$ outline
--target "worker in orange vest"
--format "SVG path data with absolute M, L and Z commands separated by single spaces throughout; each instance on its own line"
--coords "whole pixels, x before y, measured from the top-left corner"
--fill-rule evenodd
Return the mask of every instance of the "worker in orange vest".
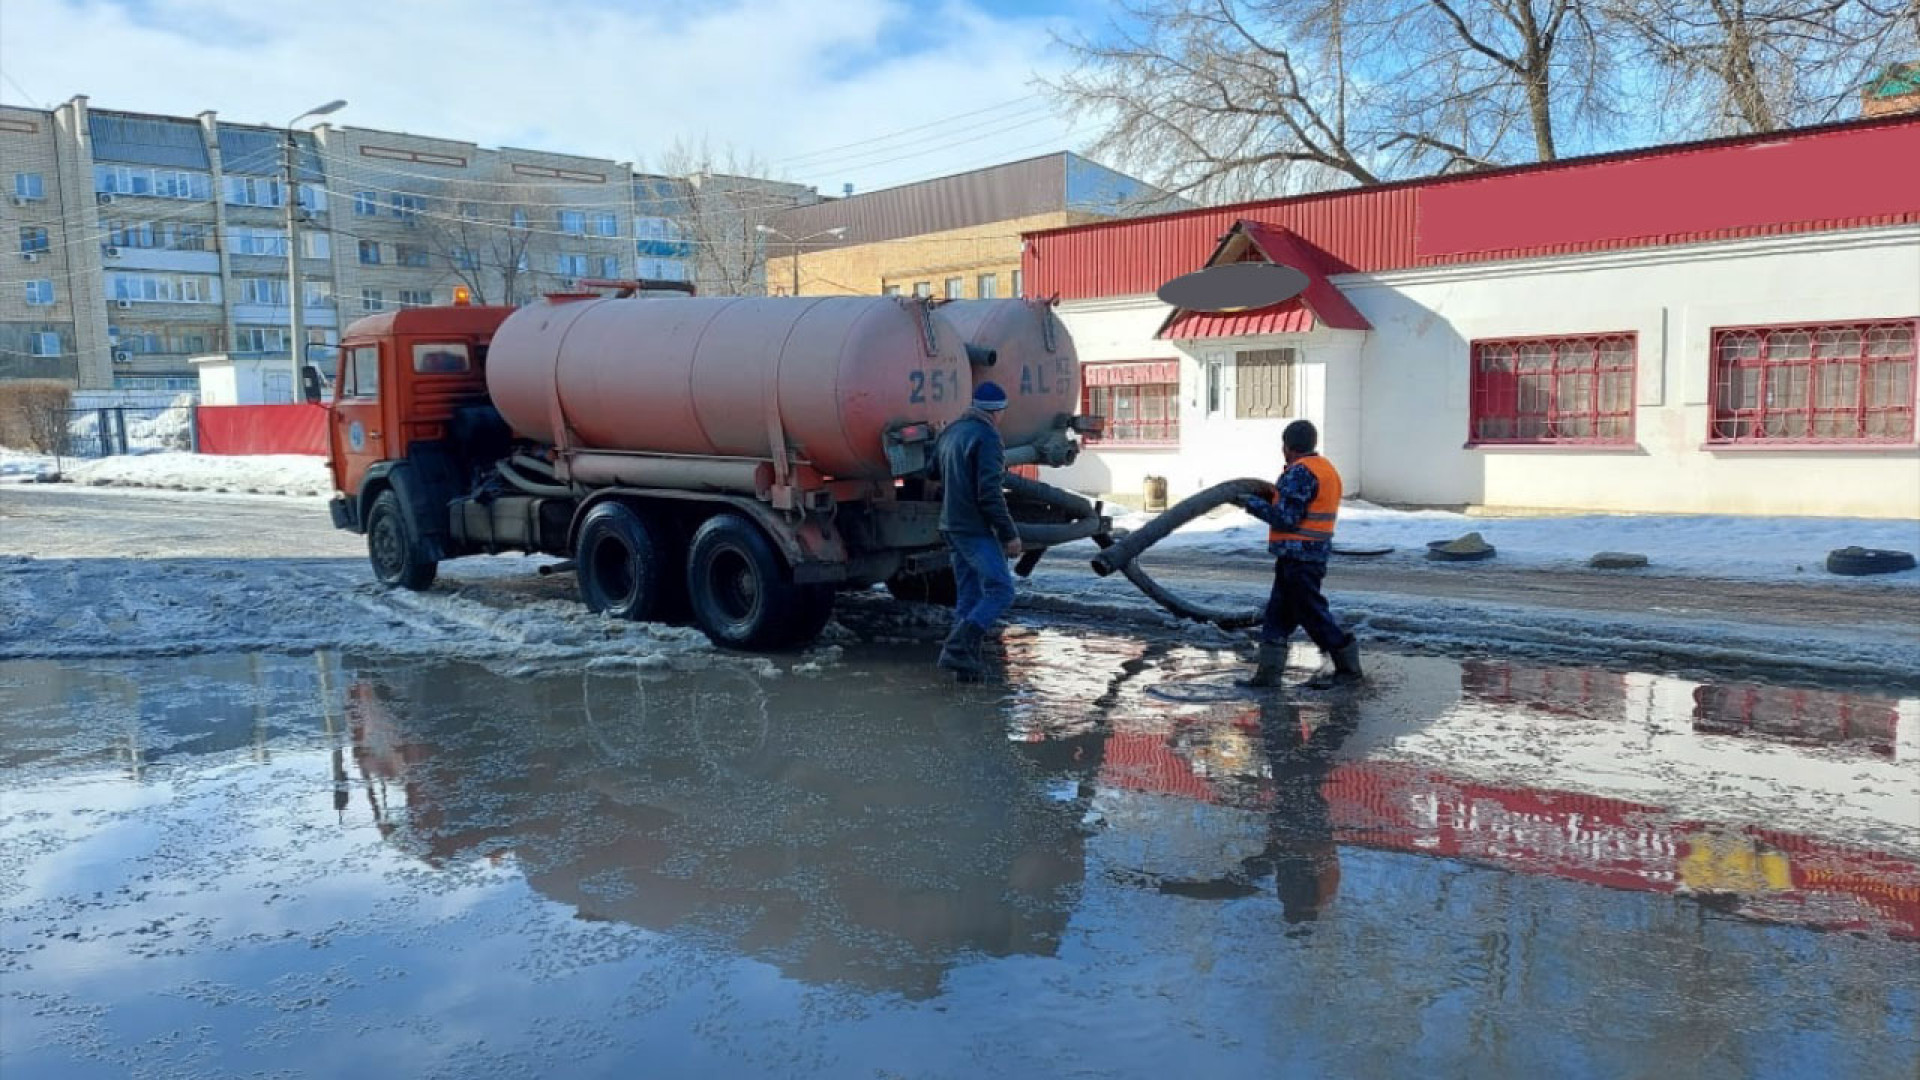
M 1361 680 L 1358 640 L 1336 623 L 1322 591 L 1342 492 L 1342 480 L 1331 462 L 1317 453 L 1317 428 L 1307 420 L 1295 420 L 1282 431 L 1282 444 L 1286 465 L 1271 501 L 1250 496 L 1245 502 L 1245 511 L 1269 524 L 1268 551 L 1276 558 L 1275 579 L 1263 619 L 1256 672 L 1239 684 L 1257 689 L 1281 686 L 1289 639 L 1296 628 L 1302 628 L 1335 665 L 1329 676 L 1317 677 L 1307 685 L 1318 688 Z

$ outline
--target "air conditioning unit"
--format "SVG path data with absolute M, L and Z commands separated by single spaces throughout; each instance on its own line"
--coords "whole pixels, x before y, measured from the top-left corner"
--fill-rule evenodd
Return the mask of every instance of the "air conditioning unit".
M 103 206 L 112 205 L 115 200 L 115 195 L 111 193 L 102 192 L 97 194 L 97 204 Z
M 30 263 L 39 261 L 40 253 L 36 251 L 27 251 L 22 253 L 23 260 Z
M 112 355 L 113 362 L 121 364 L 126 364 L 131 363 L 133 358 L 131 352 L 127 350 L 115 350 Z
M 23 207 L 28 205 L 32 200 L 24 196 L 16 195 L 11 198 L 12 205 L 16 207 Z
M 103 256 L 107 258 L 120 258 L 122 254 L 120 247 L 109 245 L 105 245 L 102 249 Z
M 559 280 L 559 288 L 564 289 L 572 289 L 577 287 L 578 283 L 578 279 L 572 278 L 564 278 Z
M 134 305 L 134 301 L 127 299 L 119 299 L 114 302 L 117 309 L 131 309 Z

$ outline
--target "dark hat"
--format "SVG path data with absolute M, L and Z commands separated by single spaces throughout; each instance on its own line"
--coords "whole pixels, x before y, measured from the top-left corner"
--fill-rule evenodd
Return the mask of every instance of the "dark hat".
M 983 381 L 974 388 L 971 404 L 973 408 L 985 411 L 999 411 L 1008 408 L 1008 398 L 1006 392 L 997 384 L 991 381 Z

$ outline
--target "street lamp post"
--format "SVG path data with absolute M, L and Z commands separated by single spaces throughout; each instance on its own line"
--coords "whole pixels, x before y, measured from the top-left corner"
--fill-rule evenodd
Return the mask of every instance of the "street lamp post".
M 800 246 L 808 241 L 827 236 L 838 238 L 844 236 L 847 231 L 846 227 L 836 227 L 796 239 L 775 228 L 763 224 L 754 226 L 758 233 L 779 237 L 789 243 L 792 256 L 792 295 L 797 297 L 800 293 L 799 262 Z
M 328 115 L 342 108 L 348 103 L 344 100 L 337 99 L 297 116 L 286 125 L 283 158 L 287 235 L 288 281 L 288 303 L 290 315 L 290 332 L 289 347 L 292 363 L 292 401 L 301 401 L 306 354 L 303 312 L 304 293 L 300 269 L 299 214 L 297 155 L 294 126 L 307 117 Z

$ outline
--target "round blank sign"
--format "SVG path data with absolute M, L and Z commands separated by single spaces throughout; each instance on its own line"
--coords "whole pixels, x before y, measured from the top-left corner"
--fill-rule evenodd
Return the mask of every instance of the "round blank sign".
M 1160 287 L 1157 294 L 1162 301 L 1174 307 L 1192 311 L 1228 313 L 1269 307 L 1293 298 L 1305 290 L 1309 282 L 1305 273 L 1291 267 L 1270 263 L 1246 262 L 1214 266 L 1173 279 Z

